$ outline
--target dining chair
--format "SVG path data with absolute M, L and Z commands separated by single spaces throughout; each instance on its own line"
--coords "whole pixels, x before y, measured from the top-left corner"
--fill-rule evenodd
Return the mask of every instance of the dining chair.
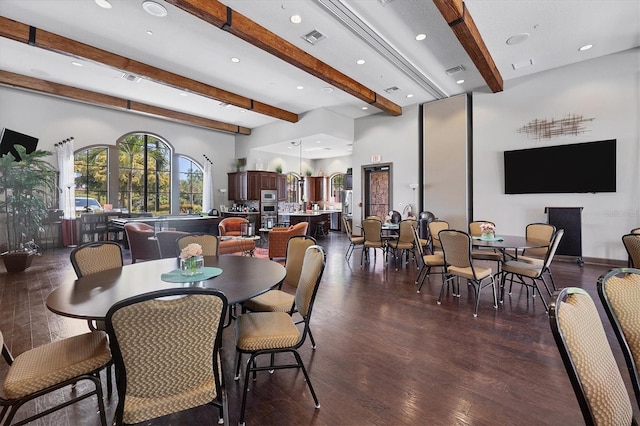
M 439 238 L 439 232 L 442 230 L 449 229 L 449 223 L 443 220 L 434 220 L 428 223 L 428 227 L 431 238 L 431 245 L 430 250 L 433 255 L 436 250 L 442 251 L 442 247 Z
M 497 267 L 495 276 L 498 276 L 501 272 L 501 266 L 504 256 L 502 252 L 499 252 L 494 249 L 472 249 L 472 259 L 477 260 L 481 260 L 493 262 L 496 262 Z M 468 224 L 469 235 L 472 237 L 480 237 L 482 234 L 482 230 L 481 225 L 487 223 L 493 225 L 495 229 L 495 223 L 490 221 L 473 221 Z
M 63 339 L 25 351 L 14 358 L 4 341 L 3 335 L 0 331 L 0 342 L 3 358 L 8 366 L 2 387 L 3 391 L 0 397 L 0 425 L 11 425 L 17 411 L 25 404 L 39 398 L 40 402 L 33 405 L 39 409 L 51 401 L 61 403 L 17 422 L 13 425 L 23 425 L 92 396 L 96 395 L 101 425 L 107 426 L 100 375 L 100 371 L 111 362 L 111 355 L 106 334 L 100 330 L 86 333 Z M 79 395 L 80 386 L 75 388 L 70 399 L 48 395 L 67 386 L 74 385 L 81 381 L 91 381 L 94 388 Z M 49 424 L 57 424 L 56 420 L 51 420 Z
M 364 246 L 364 236 L 354 236 L 352 232 L 351 222 L 347 218 L 344 214 L 342 217 L 343 225 L 349 239 L 350 244 L 345 255 L 346 259 L 349 260 L 354 251 L 356 247 Z
M 473 264 L 471 255 L 472 249 L 472 240 L 468 233 L 456 230 L 444 229 L 439 232 L 438 238 L 442 246 L 446 271 L 446 276 L 441 287 L 440 294 L 437 303 L 441 304 L 442 297 L 447 282 L 457 279 L 457 293 L 452 294 L 458 297 L 460 296 L 459 282 L 461 277 L 474 287 L 475 301 L 475 306 L 473 316 L 477 317 L 479 303 L 480 291 L 485 288 L 491 286 L 493 293 L 494 305 L 494 309 L 498 309 L 495 281 L 490 267 L 478 266 Z
M 73 249 L 70 253 L 70 260 L 73 268 L 78 278 L 111 269 L 116 269 L 120 268 L 124 265 L 122 249 L 119 243 L 105 241 L 99 242 L 92 242 L 81 245 Z M 89 330 L 106 330 L 104 321 L 100 320 L 87 320 Z M 112 394 L 111 364 L 110 362 L 106 369 L 108 397 Z
M 627 425 L 636 424 L 630 399 L 610 346 L 595 304 L 587 292 L 580 288 L 568 287 L 554 293 L 549 309 L 549 319 L 551 330 L 580 407 L 586 425 Z
M 195 233 L 191 233 L 181 236 L 176 239 L 177 244 L 178 252 L 183 249 L 190 244 L 195 243 L 199 244 L 202 248 L 202 256 L 217 256 L 219 249 L 219 238 L 216 236 L 211 234 Z
M 127 222 L 124 226 L 131 258 L 133 263 L 135 263 L 139 260 L 154 260 L 160 258 L 157 242 L 151 238 L 155 236 L 155 228 L 152 226 L 142 222 Z
M 556 231 L 556 227 L 554 225 L 545 223 L 531 223 L 526 226 L 525 233 L 526 238 L 531 239 L 535 239 L 545 241 L 550 243 Z M 541 264 L 549 249 L 549 245 L 545 247 L 540 247 L 524 249 L 521 255 L 518 256 L 517 260 L 535 264 Z
M 199 287 L 186 287 L 154 291 L 117 302 L 107 312 L 106 323 L 114 361 L 116 366 L 116 383 L 118 391 L 118 400 L 114 420 L 117 425 L 143 422 L 173 413 L 208 404 L 215 405 L 219 411 L 219 423 L 228 424 L 227 398 L 220 354 L 222 322 L 227 306 L 227 300 L 224 294 L 218 290 Z
M 398 263 L 402 261 L 403 256 L 406 255 L 408 264 L 410 254 L 413 254 L 414 261 L 417 269 L 418 268 L 416 256 L 416 250 L 414 234 L 414 229 L 417 228 L 417 221 L 409 219 L 407 220 L 402 220 L 399 224 L 399 234 L 398 238 L 387 241 L 387 248 L 393 250 L 395 263 L 395 269 L 398 270 Z
M 635 228 L 630 231 L 630 233 L 635 234 L 640 234 L 640 227 L 636 228 Z
M 306 369 L 297 349 L 303 345 L 309 330 L 310 321 L 314 303 L 326 262 L 324 250 L 319 245 L 313 245 L 306 249 L 299 282 L 295 295 L 295 305 L 303 319 L 302 324 L 304 324 L 302 331 L 290 315 L 285 312 L 251 312 L 240 315 L 235 325 L 236 347 L 236 368 L 235 379 L 239 381 L 242 354 L 250 354 L 245 366 L 245 377 L 239 423 L 244 426 L 249 382 L 250 375 L 256 381 L 258 371 L 270 371 L 293 368 L 300 369 L 304 376 L 317 409 L 321 407 Z M 276 364 L 274 355 L 279 353 L 291 353 L 296 360 L 295 364 Z M 256 363 L 256 358 L 266 354 L 271 355 L 271 361 L 268 365 L 260 366 Z
M 415 281 L 415 284 L 417 288 L 417 293 L 421 293 L 420 292 L 425 280 L 430 275 L 432 267 L 440 267 L 442 278 L 444 283 L 445 274 L 446 270 L 445 269 L 444 256 L 442 252 L 439 252 L 435 254 L 425 254 L 420 239 L 418 230 L 413 228 L 414 240 L 418 256 L 421 260 L 422 264 Z
M 640 234 L 633 233 L 627 234 L 622 237 L 622 241 L 625 248 L 628 254 L 628 266 L 634 268 L 640 268 Z
M 178 231 L 160 231 L 156 233 L 156 237 L 160 255 L 160 258 L 174 258 L 178 257 L 179 253 L 177 242 L 178 238 L 188 234 L 188 232 Z
M 385 242 L 382 237 L 382 224 L 380 220 L 374 219 L 366 219 L 362 221 L 362 227 L 364 240 L 363 249 L 361 256 L 361 266 L 363 262 L 368 263 L 370 259 L 369 254 L 369 249 L 374 249 L 374 263 L 376 258 L 376 249 L 380 249 L 382 253 L 385 264 L 386 264 L 386 249 Z
M 540 265 L 517 260 L 510 260 L 504 263 L 502 267 L 501 294 L 500 301 L 504 301 L 504 292 L 507 276 L 510 276 L 510 280 L 509 295 L 511 295 L 514 278 L 518 278 L 516 282 L 522 284 L 527 290 L 527 298 L 528 296 L 529 287 L 532 287 L 532 296 L 535 297 L 536 291 L 541 298 L 544 305 L 545 311 L 548 311 L 548 306 L 538 287 L 537 282 L 541 280 L 550 297 L 552 293 L 544 277 L 545 271 L 549 270 L 549 267 L 564 233 L 564 229 L 558 229 L 555 233 L 552 239 L 550 247 L 545 256 L 544 262 Z M 531 283 L 526 282 L 525 278 L 529 279 Z M 556 289 L 552 281 L 554 292 Z
M 628 268 L 616 268 L 601 276 L 597 282 L 598 293 L 617 338 L 623 353 L 635 394 L 637 402 L 640 406 L 640 382 L 638 370 L 640 363 L 640 322 L 637 312 L 640 305 L 640 269 Z
M 296 289 L 298 286 L 303 265 L 303 262 L 307 248 L 316 244 L 315 238 L 305 235 L 294 236 L 289 239 L 285 264 L 286 274 L 284 279 L 277 289 L 270 290 L 243 303 L 243 312 L 247 311 L 258 312 L 286 312 L 292 315 L 298 311 L 295 305 L 295 293 L 282 290 L 283 284 L 288 287 L 284 289 Z M 310 329 L 309 330 L 309 336 L 312 344 L 312 348 L 316 349 L 316 344 Z

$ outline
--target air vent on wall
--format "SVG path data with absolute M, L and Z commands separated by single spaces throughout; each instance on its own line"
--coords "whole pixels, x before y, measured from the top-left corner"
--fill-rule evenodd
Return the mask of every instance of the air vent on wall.
M 303 39 L 313 45 L 317 44 L 320 41 L 325 38 L 326 38 L 325 35 L 324 35 L 317 30 L 314 30 L 303 36 L 302 37 Z
M 453 67 L 449 69 L 446 70 L 446 74 L 448 75 L 452 75 L 465 70 L 465 67 L 462 65 L 458 65 L 460 66 Z
M 121 77 L 122 78 L 128 81 L 135 82 L 139 82 L 141 79 L 142 78 L 133 74 L 127 73 L 123 73 Z

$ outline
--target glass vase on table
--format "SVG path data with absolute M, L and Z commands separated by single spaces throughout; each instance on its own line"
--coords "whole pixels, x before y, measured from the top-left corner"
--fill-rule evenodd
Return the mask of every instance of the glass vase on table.
M 180 258 L 180 270 L 182 275 L 187 276 L 192 276 L 202 274 L 204 265 L 204 259 L 202 255 L 197 255 L 186 258 Z

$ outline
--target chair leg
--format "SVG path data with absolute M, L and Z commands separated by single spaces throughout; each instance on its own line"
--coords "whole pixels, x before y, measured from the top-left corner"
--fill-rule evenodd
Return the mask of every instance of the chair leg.
M 240 376 L 240 371 L 242 354 L 238 351 L 236 351 L 236 363 L 235 361 L 236 366 L 234 378 L 235 381 L 239 380 Z
M 315 350 L 316 348 L 316 344 L 314 339 L 310 327 L 308 330 L 309 337 L 312 345 L 312 349 Z
M 320 408 L 320 405 L 318 399 L 311 383 L 311 381 L 303 362 L 298 352 L 294 350 L 292 351 L 296 359 L 298 364 L 304 375 L 311 394 L 312 394 L 314 401 L 315 408 Z

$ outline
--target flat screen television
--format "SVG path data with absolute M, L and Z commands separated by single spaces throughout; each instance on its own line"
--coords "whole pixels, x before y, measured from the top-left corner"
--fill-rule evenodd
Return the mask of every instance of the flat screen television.
M 583 193 L 616 192 L 616 139 L 601 141 L 508 151 L 504 151 L 504 178 L 506 194 L 561 193 Z
M 29 154 L 35 151 L 39 139 L 19 132 L 4 128 L 0 135 L 0 158 L 10 153 L 13 155 L 15 161 L 21 161 L 21 157 L 15 147 L 17 145 L 23 146 L 28 154 Z

